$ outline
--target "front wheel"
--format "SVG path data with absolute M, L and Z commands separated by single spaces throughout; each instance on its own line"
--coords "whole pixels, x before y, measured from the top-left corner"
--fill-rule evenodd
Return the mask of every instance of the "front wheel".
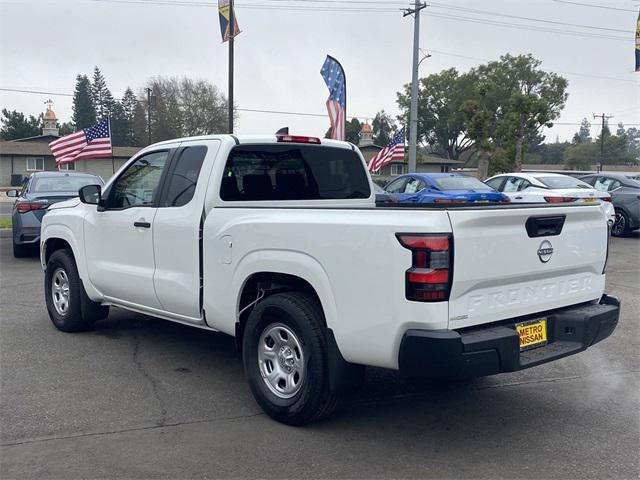
M 108 315 L 108 308 L 90 300 L 87 295 L 79 276 L 73 255 L 68 249 L 54 251 L 47 263 L 45 277 L 45 293 L 46 305 L 51 321 L 57 329 L 66 332 L 75 332 L 89 330 L 95 321 L 104 318 Z
M 631 230 L 630 227 L 628 215 L 624 211 L 620 210 L 616 210 L 616 219 L 614 224 L 612 228 L 612 235 L 617 237 L 622 236 L 629 234 Z
M 303 293 L 291 292 L 272 295 L 260 302 L 252 311 L 245 326 L 242 346 L 244 368 L 252 392 L 257 402 L 266 413 L 277 421 L 292 425 L 303 425 L 322 419 L 333 411 L 337 400 L 329 388 L 327 344 L 321 309 L 315 300 Z

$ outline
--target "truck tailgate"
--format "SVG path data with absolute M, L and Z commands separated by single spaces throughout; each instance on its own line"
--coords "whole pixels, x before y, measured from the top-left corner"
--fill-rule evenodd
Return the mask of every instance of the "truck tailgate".
M 600 206 L 566 206 L 542 208 L 526 207 L 520 209 L 448 210 L 454 238 L 454 273 L 449 305 L 449 328 L 454 329 L 532 314 L 601 298 L 604 288 L 603 270 L 607 251 L 607 225 Z

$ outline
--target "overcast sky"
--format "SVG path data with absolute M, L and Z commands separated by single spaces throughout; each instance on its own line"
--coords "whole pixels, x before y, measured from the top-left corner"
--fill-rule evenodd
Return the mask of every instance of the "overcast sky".
M 128 85 L 137 92 L 149 76 L 185 76 L 208 79 L 227 93 L 227 46 L 221 43 L 216 6 L 184 6 L 177 3 L 209 3 L 202 0 L 155 0 L 173 5 L 140 4 L 143 0 L 106 1 L 86 0 L 0 0 L 0 88 L 72 93 L 77 73 L 91 73 L 95 64 L 100 67 L 114 96 L 120 97 Z M 236 0 L 238 21 L 242 32 L 236 40 L 236 102 L 240 108 L 326 114 L 327 91 L 319 72 L 327 53 L 340 60 L 347 73 L 347 116 L 368 117 L 383 109 L 396 116 L 396 92 L 411 79 L 413 19 L 401 16 L 402 0 L 367 2 L 356 0 L 350 5 L 344 0 Z M 421 47 L 433 55 L 419 66 L 421 77 L 453 66 L 462 71 L 505 53 L 518 54 L 530 53 L 542 60 L 544 69 L 567 73 L 570 97 L 559 122 L 577 123 L 595 113 L 614 114 L 613 123 L 640 124 L 640 73 L 633 73 L 634 30 L 640 4 L 637 0 L 574 0 L 579 3 L 606 6 L 597 8 L 551 0 L 437 0 L 422 12 Z M 328 118 L 290 115 L 241 112 L 237 133 L 270 133 L 287 124 L 294 133 L 323 135 L 328 127 Z M 0 106 L 35 115 L 43 111 L 47 95 L 0 91 Z M 60 121 L 70 121 L 72 97 L 51 96 Z M 548 141 L 570 139 L 578 127 L 574 125 L 558 125 L 546 133 Z M 496 25 L 496 21 L 558 31 L 583 32 L 585 37 Z M 598 27 L 602 30 L 515 19 L 504 14 Z M 273 9 L 285 5 L 303 6 L 297 10 Z M 330 11 L 326 9 L 353 8 L 359 11 Z M 303 10 L 315 5 L 319 10 Z

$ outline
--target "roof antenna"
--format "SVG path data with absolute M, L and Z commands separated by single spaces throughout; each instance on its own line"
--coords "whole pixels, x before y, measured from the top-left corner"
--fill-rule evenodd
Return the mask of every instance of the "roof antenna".
M 287 127 L 281 127 L 275 134 L 276 136 L 289 135 L 289 128 Z

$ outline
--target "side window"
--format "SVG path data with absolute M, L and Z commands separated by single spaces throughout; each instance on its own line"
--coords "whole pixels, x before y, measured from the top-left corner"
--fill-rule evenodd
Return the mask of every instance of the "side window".
M 169 173 L 167 193 L 162 202 L 161 206 L 168 207 L 179 207 L 188 204 L 193 197 L 195 190 L 198 178 L 207 150 L 206 146 L 194 146 L 185 148 L 179 152 L 179 157 L 173 162 L 174 166 Z
M 595 189 L 601 191 L 607 191 L 609 187 L 611 180 L 603 177 L 599 177 L 595 183 L 594 186 Z
M 489 186 L 495 190 L 500 191 L 500 187 L 502 182 L 504 179 L 504 177 L 498 177 L 486 182 Z
M 531 186 L 531 183 L 528 181 L 523 179 L 523 180 L 518 189 L 518 191 L 522 191 Z
M 520 178 L 516 177 L 508 177 L 508 178 L 503 188 L 503 192 L 507 193 L 516 192 L 519 190 L 520 186 L 524 180 Z
M 124 171 L 113 184 L 106 203 L 106 208 L 111 209 L 120 209 L 135 206 L 152 206 L 157 199 L 159 188 L 160 180 L 169 155 L 169 151 L 161 151 L 147 154 L 139 158 Z
M 609 179 L 610 181 L 608 188 L 608 191 L 612 191 L 620 187 L 622 183 L 617 180 L 613 179 Z
M 419 191 L 423 188 L 424 188 L 424 182 L 414 177 L 412 177 L 406 184 L 404 188 L 404 193 L 415 193 Z
M 385 188 L 385 190 L 389 193 L 401 193 L 403 190 L 404 185 L 406 181 L 406 178 L 402 178 L 394 181 Z

